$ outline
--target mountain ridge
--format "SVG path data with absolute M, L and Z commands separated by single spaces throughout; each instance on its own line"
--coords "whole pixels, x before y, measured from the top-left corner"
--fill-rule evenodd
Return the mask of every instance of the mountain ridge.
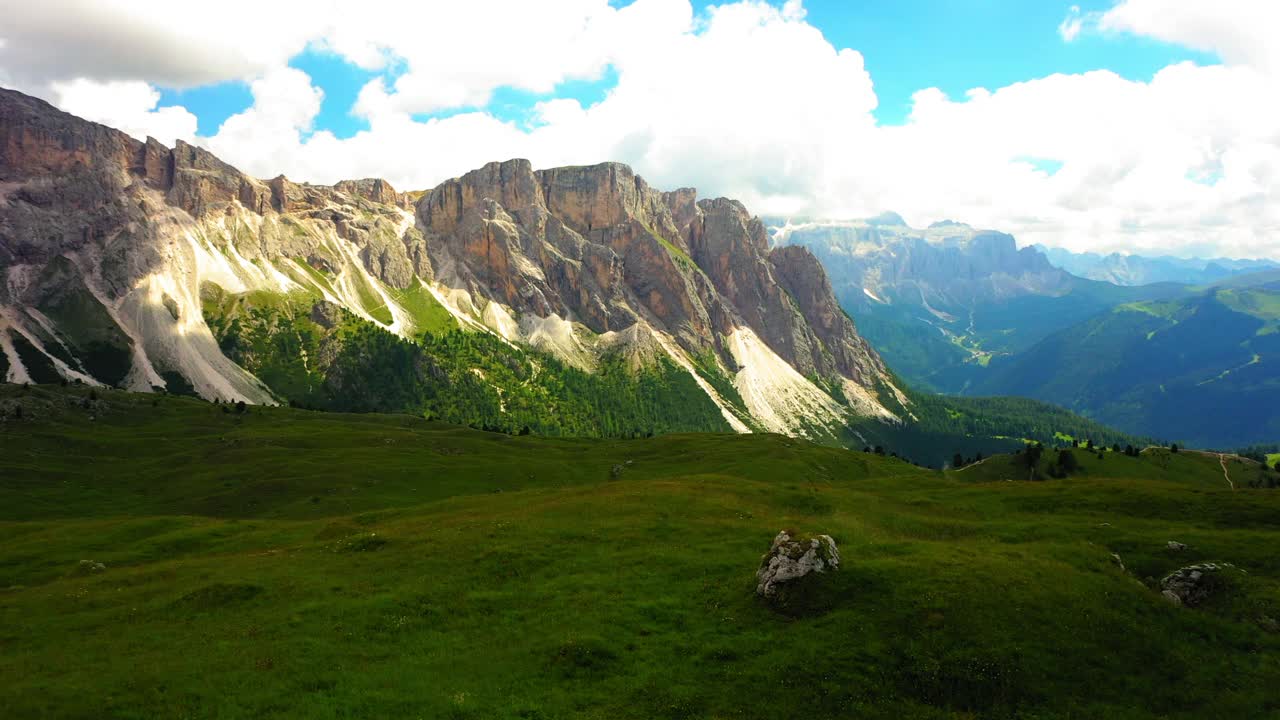
M 905 403 L 882 362 L 839 308 L 817 261 L 806 253 L 770 249 L 764 225 L 735 200 L 698 198 L 691 188 L 659 193 L 620 163 L 536 170 L 524 159 L 489 164 L 418 195 L 398 192 L 383 179 L 348 180 L 328 187 L 249 177 L 202 148 L 179 142 L 173 149 L 82 120 L 14 91 L 0 90 L 0 260 L 5 269 L 0 332 L 9 381 L 28 381 L 36 364 L 51 376 L 143 390 L 185 388 L 206 398 L 268 403 L 286 399 L 227 357 L 205 319 L 210 284 L 236 296 L 297 294 L 339 307 L 402 338 L 412 339 L 431 325 L 422 316 L 444 311 L 459 326 L 548 352 L 586 371 L 621 349 L 642 362 L 660 354 L 679 366 L 718 407 L 730 428 L 805 434 L 861 415 L 896 421 L 878 393 L 889 392 Z M 729 377 L 729 387 L 706 380 L 718 373 Z

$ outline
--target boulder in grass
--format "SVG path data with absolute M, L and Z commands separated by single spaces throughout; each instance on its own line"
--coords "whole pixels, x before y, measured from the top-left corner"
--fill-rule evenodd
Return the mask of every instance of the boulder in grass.
M 828 585 L 821 576 L 833 573 L 840 569 L 841 559 L 835 540 L 829 535 L 804 536 L 785 529 L 776 536 L 768 553 L 763 557 L 757 573 L 756 593 L 777 609 L 814 609 L 814 600 L 827 593 L 822 592 L 823 586 Z
M 1162 595 L 1176 606 L 1195 607 L 1201 604 L 1222 590 L 1227 584 L 1226 572 L 1234 567 L 1226 563 L 1202 563 L 1178 569 L 1161 580 L 1160 585 Z

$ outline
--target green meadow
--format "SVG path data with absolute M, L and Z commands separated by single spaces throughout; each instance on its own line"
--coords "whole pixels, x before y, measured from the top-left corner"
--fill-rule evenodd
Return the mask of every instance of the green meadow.
M 1066 478 L 1036 481 L 1024 455 L 1000 455 L 958 471 L 931 471 L 892 459 L 771 435 L 687 434 L 632 440 L 577 440 L 485 433 L 401 415 L 332 414 L 279 407 L 236 408 L 189 399 L 70 387 L 5 385 L 0 394 L 0 715 L 16 718 L 1037 718 L 1255 718 L 1280 714 L 1280 490 L 1265 487 L 1276 473 L 1235 457 L 1151 449 L 1136 457 L 1075 451 L 1080 468 Z M 780 615 L 754 597 L 755 570 L 775 534 L 783 528 L 835 537 L 844 567 L 826 578 L 834 599 L 819 612 Z M 1158 593 L 1159 578 L 1202 560 L 1236 566 L 1210 600 L 1196 608 L 1176 608 Z

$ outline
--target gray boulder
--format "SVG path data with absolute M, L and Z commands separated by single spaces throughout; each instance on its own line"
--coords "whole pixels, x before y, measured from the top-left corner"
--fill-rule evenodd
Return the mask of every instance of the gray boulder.
M 770 550 L 762 559 L 757 575 L 757 595 L 766 599 L 774 599 L 788 586 L 812 574 L 838 570 L 841 560 L 835 541 L 828 535 L 819 535 L 811 537 L 795 536 L 785 529 L 775 537 Z
M 1160 580 L 1160 586 L 1163 596 L 1176 606 L 1195 607 L 1203 602 L 1224 586 L 1223 572 L 1232 565 L 1223 563 L 1202 563 L 1181 568 Z
M 1167 546 L 1168 550 L 1177 552 L 1187 549 L 1187 545 L 1176 541 L 1167 541 Z
M 75 573 L 81 575 L 97 574 L 105 571 L 107 567 L 103 563 L 91 560 L 80 560 L 75 569 Z

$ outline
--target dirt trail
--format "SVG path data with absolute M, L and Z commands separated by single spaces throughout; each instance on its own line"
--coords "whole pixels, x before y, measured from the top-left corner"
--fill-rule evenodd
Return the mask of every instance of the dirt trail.
M 1181 452 L 1205 456 L 1215 456 L 1218 458 L 1223 471 L 1224 478 L 1232 490 L 1236 490 L 1234 483 L 1230 477 L 1226 459 L 1230 458 L 1248 467 L 1250 463 L 1257 463 L 1251 459 L 1243 457 L 1237 454 L 1206 451 L 1200 450 L 1184 450 Z M 1156 446 L 1152 446 L 1146 450 L 1153 450 L 1162 449 Z
M 991 457 L 986 457 L 981 460 L 971 463 L 960 468 L 955 470 L 955 472 L 962 472 L 970 468 L 975 467 L 984 463 L 991 459 Z

